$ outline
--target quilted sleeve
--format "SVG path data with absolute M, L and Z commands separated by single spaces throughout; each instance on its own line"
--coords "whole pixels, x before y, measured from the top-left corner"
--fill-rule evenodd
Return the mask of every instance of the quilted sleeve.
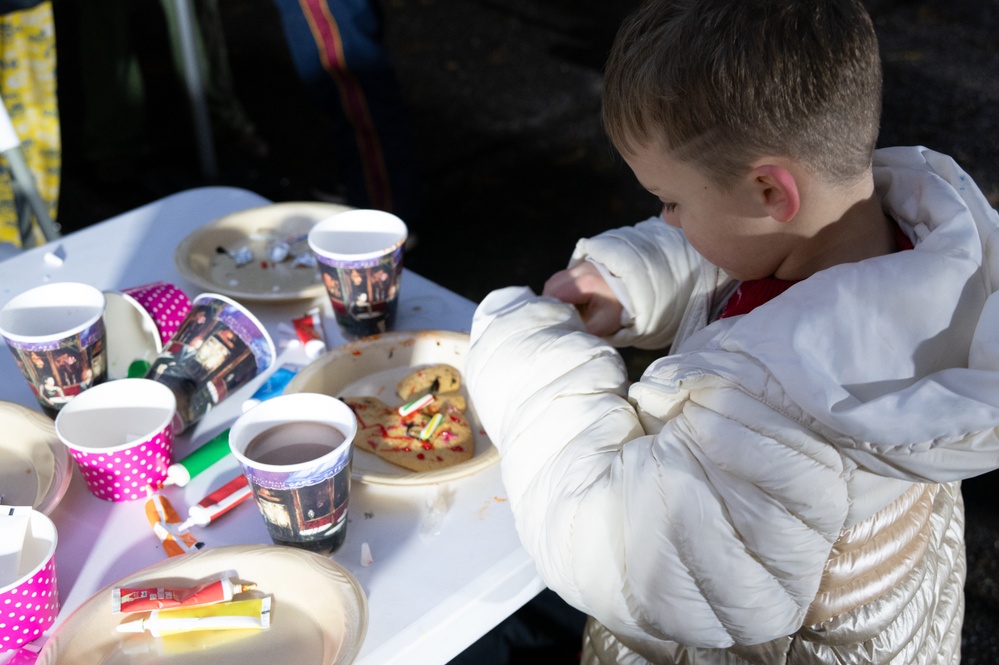
M 609 340 L 615 347 L 632 346 L 651 349 L 666 348 L 675 337 L 704 259 L 689 245 L 681 231 L 665 223 L 662 218 L 654 217 L 634 225 L 606 231 L 596 237 L 579 240 L 569 266 L 588 260 L 600 264 L 610 276 L 618 280 L 625 293 L 622 301 L 631 305 L 627 308 L 631 318 L 625 328 Z
M 618 634 L 644 640 L 671 640 L 694 646 L 722 647 L 757 643 L 791 633 L 799 627 L 817 589 L 825 560 L 846 516 L 847 498 L 840 455 L 833 449 L 719 377 L 706 372 L 666 366 L 627 393 L 626 371 L 617 352 L 604 341 L 586 334 L 573 307 L 542 298 L 523 298 L 475 329 L 465 378 L 480 418 L 500 452 L 502 473 L 522 541 L 549 587 Z

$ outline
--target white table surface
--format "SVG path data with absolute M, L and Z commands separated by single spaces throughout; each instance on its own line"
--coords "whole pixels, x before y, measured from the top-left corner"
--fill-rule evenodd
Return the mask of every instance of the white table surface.
M 519 543 L 497 464 L 474 475 L 435 486 L 380 486 L 352 482 L 347 540 L 332 558 L 351 572 L 362 585 L 369 604 L 369 625 L 365 641 L 356 662 L 361 665 L 393 663 L 445 663 L 544 589 L 534 566 Z M 177 284 L 192 298 L 203 290 L 181 277 L 173 262 L 174 247 L 190 232 L 217 217 L 270 202 L 247 190 L 225 187 L 206 187 L 178 193 L 0 262 L 0 306 L 23 290 L 51 281 L 83 281 L 103 289 L 121 289 L 163 280 Z M 66 495 L 51 515 L 59 533 L 56 560 L 61 606 L 56 628 L 71 612 L 98 591 L 125 576 L 167 558 L 144 516 L 143 501 L 110 503 L 91 495 L 76 467 Z M 396 330 L 468 330 L 475 304 L 408 270 L 404 273 Z M 294 344 L 282 349 L 278 327 L 315 305 L 322 305 L 329 346 L 342 343 L 326 296 L 314 300 L 272 304 L 245 303 L 266 326 L 281 352 L 274 365 L 309 362 Z M 261 517 L 252 505 L 243 505 L 198 533 L 208 545 L 271 543 Z M 260 377 L 233 394 L 175 441 L 175 459 L 183 456 L 232 423 L 241 411 L 241 404 L 266 377 Z M 170 487 L 163 492 L 181 513 L 239 470 L 231 457 L 210 467 L 184 488 Z M 0 353 L 0 399 L 41 410 L 7 349 Z M 444 492 L 449 506 L 435 535 L 423 527 L 434 492 Z M 368 544 L 375 562 L 366 568 L 360 563 L 362 542 Z M 64 258 L 61 266 L 45 260 L 46 253 L 55 252 Z

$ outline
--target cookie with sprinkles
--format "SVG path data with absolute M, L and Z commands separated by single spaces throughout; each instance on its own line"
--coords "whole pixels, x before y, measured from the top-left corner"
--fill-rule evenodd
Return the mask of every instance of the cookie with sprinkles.
M 366 450 L 393 464 L 418 472 L 431 471 L 447 468 L 470 459 L 474 452 L 474 435 L 465 414 L 450 402 L 433 400 L 403 415 L 406 407 L 391 407 L 375 397 L 341 397 L 359 420 L 354 449 Z
M 428 393 L 436 395 L 443 393 L 455 393 L 461 388 L 461 379 L 459 371 L 455 368 L 446 364 L 435 364 L 417 370 L 408 375 L 397 384 L 397 393 L 401 399 L 407 402 L 415 398 Z

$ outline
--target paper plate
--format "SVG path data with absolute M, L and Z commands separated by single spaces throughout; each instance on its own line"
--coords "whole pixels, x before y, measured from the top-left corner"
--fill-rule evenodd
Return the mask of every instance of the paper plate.
M 314 202 L 289 202 L 268 205 L 241 211 L 210 222 L 188 235 L 176 248 L 174 256 L 176 266 L 184 277 L 206 290 L 231 296 L 237 299 L 273 301 L 304 299 L 324 295 L 325 289 L 320 273 L 315 267 L 294 266 L 293 257 L 310 253 L 306 236 L 313 225 L 320 220 L 352 208 L 342 205 Z M 279 262 L 271 261 L 270 247 L 278 241 L 288 244 L 289 258 Z M 239 266 L 233 255 L 248 249 L 253 259 Z
M 277 545 L 215 547 L 167 559 L 116 582 L 88 599 L 57 628 L 39 656 L 38 665 L 133 665 L 182 663 L 186 665 L 271 665 L 289 663 L 297 665 L 346 665 L 356 659 L 368 627 L 367 599 L 357 580 L 344 568 L 328 558 L 306 551 Z M 226 570 L 234 570 L 241 580 L 257 583 L 257 588 L 238 598 L 272 595 L 271 628 L 259 631 L 212 631 L 160 638 L 145 634 L 116 633 L 115 625 L 129 619 L 129 615 L 111 614 L 113 586 L 187 586 Z
M 53 421 L 40 413 L 11 402 L 0 402 L 0 483 L 0 493 L 4 505 L 28 505 L 45 514 L 50 514 L 65 494 L 72 476 L 72 463 L 69 452 L 56 435 Z
M 417 367 L 440 363 L 450 364 L 463 373 L 469 346 L 468 334 L 445 331 L 423 331 L 390 333 L 360 339 L 332 349 L 299 372 L 283 392 L 317 392 L 337 397 L 356 396 L 374 396 L 393 407 L 401 402 L 395 392 L 397 383 Z M 432 484 L 473 474 L 498 462 L 500 456 L 479 423 L 466 389 L 462 386 L 461 393 L 465 396 L 468 407 L 466 413 L 475 437 L 475 452 L 470 460 L 445 469 L 426 472 L 416 472 L 394 465 L 363 449 L 356 447 L 352 463 L 352 478 L 367 483 L 403 485 Z
M 126 379 L 129 365 L 136 360 L 143 360 L 151 364 L 162 349 L 162 341 L 156 324 L 153 318 L 133 297 L 117 292 L 105 292 L 106 302 L 105 319 L 108 355 L 108 379 Z

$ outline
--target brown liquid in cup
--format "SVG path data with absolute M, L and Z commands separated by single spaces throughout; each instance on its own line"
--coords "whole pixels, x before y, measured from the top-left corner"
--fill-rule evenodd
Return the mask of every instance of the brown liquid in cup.
M 335 427 L 322 423 L 302 421 L 281 424 L 266 430 L 252 439 L 243 453 L 249 459 L 262 464 L 277 465 L 292 465 L 315 460 L 333 451 L 345 441 L 345 435 Z

